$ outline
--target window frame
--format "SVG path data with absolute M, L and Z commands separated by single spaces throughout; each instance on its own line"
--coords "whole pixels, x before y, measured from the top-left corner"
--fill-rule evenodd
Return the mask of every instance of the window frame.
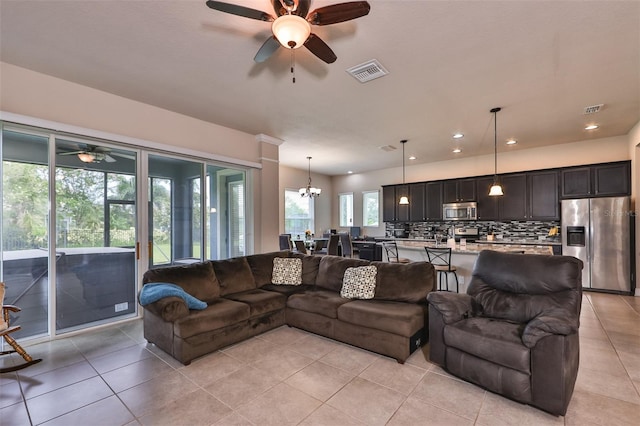
M 380 227 L 380 190 L 369 190 L 362 192 L 362 227 Z M 368 196 L 374 194 L 375 194 L 377 200 L 376 219 L 375 224 L 368 225 L 367 215 L 368 211 L 367 206 L 367 200 Z

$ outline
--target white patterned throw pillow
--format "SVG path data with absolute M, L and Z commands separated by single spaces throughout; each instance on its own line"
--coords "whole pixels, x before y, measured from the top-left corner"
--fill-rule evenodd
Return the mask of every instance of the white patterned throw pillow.
M 347 268 L 344 274 L 342 287 L 341 290 L 341 297 L 355 299 L 371 299 L 374 297 L 375 293 L 377 270 L 376 266 L 362 266 L 360 267 L 351 267 Z
M 302 285 L 302 259 L 298 258 L 282 258 L 276 257 L 273 262 L 272 283 L 279 285 Z

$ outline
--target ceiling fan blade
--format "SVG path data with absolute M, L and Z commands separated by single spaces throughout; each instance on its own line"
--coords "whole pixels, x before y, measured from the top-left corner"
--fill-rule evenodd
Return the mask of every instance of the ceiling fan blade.
M 104 154 L 104 160 L 107 162 L 112 163 L 117 161 L 117 160 L 108 154 Z
M 271 57 L 273 53 L 275 53 L 281 45 L 279 41 L 277 40 L 275 36 L 271 36 L 266 40 L 256 54 L 254 58 L 254 62 L 260 63 L 265 61 Z
M 113 151 L 114 152 L 110 152 L 109 156 L 115 156 L 131 160 L 135 161 L 136 160 L 136 156 L 133 154 L 130 155 L 130 154 L 121 153 Z
M 80 151 L 74 151 L 58 152 L 57 155 L 65 156 L 70 155 L 75 155 L 86 152 L 87 151 L 78 150 Z
M 274 21 L 275 17 L 265 12 L 254 9 L 227 3 L 218 1 L 209 0 L 205 3 L 209 8 L 223 12 L 252 19 L 260 20 L 270 22 Z
M 330 5 L 316 9 L 307 16 L 307 21 L 314 25 L 328 25 L 343 22 L 361 17 L 367 15 L 370 10 L 370 4 L 366 1 L 357 1 L 351 2 Z
M 330 47 L 316 35 L 312 33 L 303 45 L 316 56 L 320 59 L 327 63 L 332 63 L 336 61 L 337 57 Z

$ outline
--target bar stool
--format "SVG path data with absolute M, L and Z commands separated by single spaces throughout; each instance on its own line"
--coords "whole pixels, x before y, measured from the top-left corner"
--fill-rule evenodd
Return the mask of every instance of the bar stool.
M 388 262 L 393 263 L 410 263 L 411 261 L 405 258 L 399 258 L 398 253 L 397 243 L 394 241 L 384 241 L 382 244 L 385 249 L 388 261 Z
M 443 278 L 446 284 L 446 291 L 449 291 L 448 277 L 451 273 L 454 275 L 456 283 L 456 292 L 459 292 L 459 283 L 456 271 L 456 267 L 451 265 L 451 255 L 452 251 L 451 248 L 435 248 L 425 247 L 425 248 L 429 261 L 434 267 L 438 274 L 438 290 L 442 290 Z

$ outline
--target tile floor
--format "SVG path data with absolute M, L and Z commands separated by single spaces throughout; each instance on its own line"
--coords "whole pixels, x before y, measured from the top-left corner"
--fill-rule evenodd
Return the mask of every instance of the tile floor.
M 29 352 L 45 361 L 19 372 L 0 375 L 0 425 L 11 425 L 288 425 L 546 425 L 640 425 L 640 298 L 593 293 L 584 296 L 581 329 L 581 364 L 573 398 L 566 417 L 555 417 L 530 407 L 513 402 L 456 379 L 425 359 L 426 349 L 416 352 L 403 366 L 385 357 L 285 326 L 196 360 L 189 366 L 183 366 L 144 340 L 140 320 L 96 332 L 31 346 Z

